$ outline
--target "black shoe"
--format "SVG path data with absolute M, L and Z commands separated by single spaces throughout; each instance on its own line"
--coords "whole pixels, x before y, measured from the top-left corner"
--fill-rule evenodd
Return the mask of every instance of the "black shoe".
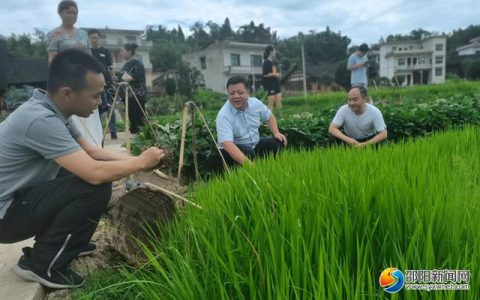
M 81 251 L 78 255 L 77 257 L 80 257 L 87 256 L 95 252 L 97 248 L 97 246 L 93 243 L 89 242 L 88 244 L 83 247 Z
M 111 140 L 115 140 L 118 139 L 118 135 L 116 134 L 111 134 Z
M 61 270 L 52 269 L 48 275 L 47 272 L 42 272 L 38 273 L 33 271 L 30 266 L 30 263 L 26 255 L 22 255 L 17 264 L 12 270 L 20 277 L 28 281 L 37 282 L 46 287 L 57 289 L 74 288 L 82 286 L 85 282 L 84 278 L 69 268 Z

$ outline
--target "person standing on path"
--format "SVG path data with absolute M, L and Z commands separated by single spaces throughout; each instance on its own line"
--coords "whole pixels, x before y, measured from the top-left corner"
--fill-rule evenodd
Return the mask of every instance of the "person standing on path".
M 57 11 L 63 23 L 58 27 L 54 29 L 47 34 L 47 43 L 48 59 L 50 63 L 57 54 L 68 49 L 77 49 L 90 54 L 90 49 L 88 39 L 88 34 L 83 30 L 75 27 L 78 16 L 78 7 L 76 2 L 71 0 L 62 0 L 58 6 Z M 92 115 L 86 118 L 74 116 L 72 118 L 82 134 L 88 141 L 100 147 L 103 136 L 103 132 L 98 109 L 92 114 Z
M 264 57 L 263 70 L 263 89 L 267 92 L 268 98 L 268 107 L 272 113 L 274 109 L 275 104 L 279 112 L 279 117 L 283 119 L 282 104 L 282 95 L 280 86 L 280 82 L 281 74 L 279 70 L 279 67 L 275 60 L 276 56 L 276 52 L 273 46 L 269 45 L 265 49 L 263 56 Z
M 368 58 L 367 54 L 369 50 L 368 45 L 364 43 L 360 45 L 357 51 L 351 54 L 348 60 L 347 69 L 351 71 L 351 87 L 361 86 L 367 89 L 368 83 L 367 72 L 368 62 Z
M 105 113 L 109 114 L 113 100 L 110 90 L 114 90 L 113 86 L 112 73 L 112 69 L 113 61 L 109 50 L 105 48 L 100 45 L 100 32 L 95 29 L 91 29 L 88 33 L 91 54 L 103 65 L 105 69 L 103 73 L 105 80 L 105 89 L 102 95 L 102 105 L 98 107 L 100 115 Z M 109 128 L 111 139 L 118 139 L 116 127 L 116 123 L 115 112 L 113 111 L 111 119 L 110 118 Z

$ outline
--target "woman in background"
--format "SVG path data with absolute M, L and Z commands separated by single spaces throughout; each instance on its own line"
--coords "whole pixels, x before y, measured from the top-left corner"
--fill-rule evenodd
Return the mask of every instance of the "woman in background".
M 57 53 L 69 49 L 80 49 L 90 54 L 87 32 L 74 26 L 77 21 L 78 13 L 78 7 L 75 1 L 69 0 L 64 0 L 59 3 L 57 11 L 63 23 L 58 27 L 54 29 L 47 34 L 47 43 L 48 59 L 50 63 Z M 98 109 L 96 109 L 94 113 L 89 118 L 84 118 L 76 116 L 72 116 L 72 120 L 80 131 L 83 137 L 96 146 L 101 146 L 103 135 L 101 122 Z
M 263 89 L 267 92 L 268 98 L 268 105 L 269 109 L 273 112 L 275 103 L 279 113 L 279 117 L 282 118 L 283 117 L 282 110 L 282 96 L 279 82 L 281 77 L 281 74 L 275 61 L 276 54 L 275 50 L 273 46 L 269 45 L 265 49 L 263 57 L 264 57 L 263 70 Z
M 130 131 L 131 133 L 135 134 L 139 132 L 139 128 L 144 125 L 144 115 L 146 99 L 146 82 L 145 69 L 143 63 L 134 57 L 137 49 L 139 45 L 133 44 L 125 44 L 121 50 L 120 54 L 126 62 L 122 68 L 118 77 L 119 80 L 129 83 L 138 101 L 138 103 L 133 94 L 129 93 L 129 107 Z

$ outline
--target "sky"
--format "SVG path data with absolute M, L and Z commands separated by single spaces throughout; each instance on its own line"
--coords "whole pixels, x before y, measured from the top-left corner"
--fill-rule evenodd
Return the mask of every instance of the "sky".
M 331 30 L 348 36 L 352 41 L 352 45 L 363 43 L 375 43 L 391 34 L 407 34 L 414 29 L 420 28 L 441 33 L 480 24 L 480 0 L 394 0 L 390 1 L 380 0 L 332 0 L 328 1 L 316 0 L 273 0 L 269 1 L 249 0 L 133 0 L 97 1 L 77 0 L 79 11 L 77 26 L 86 27 L 125 29 L 136 29 L 141 30 L 150 25 L 156 26 L 161 25 L 171 28 L 181 25 L 185 34 L 189 35 L 189 28 L 196 22 L 206 23 L 210 20 L 221 25 L 228 16 L 234 30 L 252 20 L 257 24 L 262 23 L 276 31 L 278 36 L 282 38 L 293 36 L 300 32 L 306 33 L 311 30 L 322 31 L 328 26 Z M 2 0 L 0 4 L 0 35 L 7 36 L 13 33 L 33 33 L 35 28 L 46 31 L 60 25 L 60 19 L 56 11 L 59 0 Z

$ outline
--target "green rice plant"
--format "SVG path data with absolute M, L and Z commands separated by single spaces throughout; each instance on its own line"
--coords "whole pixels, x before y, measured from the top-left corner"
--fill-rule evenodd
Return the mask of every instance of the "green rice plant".
M 202 206 L 203 210 L 191 206 L 159 237 L 152 236 L 150 244 L 144 247 L 150 262 L 139 270 L 126 270 L 124 280 L 137 289 L 141 299 L 480 299 L 480 293 L 480 200 L 480 129 L 469 127 L 463 130 L 453 130 L 420 140 L 403 142 L 378 148 L 355 149 L 338 147 L 308 152 L 304 151 L 286 152 L 276 158 L 256 161 L 254 165 L 238 169 L 229 175 L 198 186 L 191 199 Z M 390 296 L 378 284 L 379 274 L 388 267 L 396 267 L 401 270 L 416 269 L 465 269 L 471 272 L 470 291 L 436 291 L 426 292 L 402 290 Z

